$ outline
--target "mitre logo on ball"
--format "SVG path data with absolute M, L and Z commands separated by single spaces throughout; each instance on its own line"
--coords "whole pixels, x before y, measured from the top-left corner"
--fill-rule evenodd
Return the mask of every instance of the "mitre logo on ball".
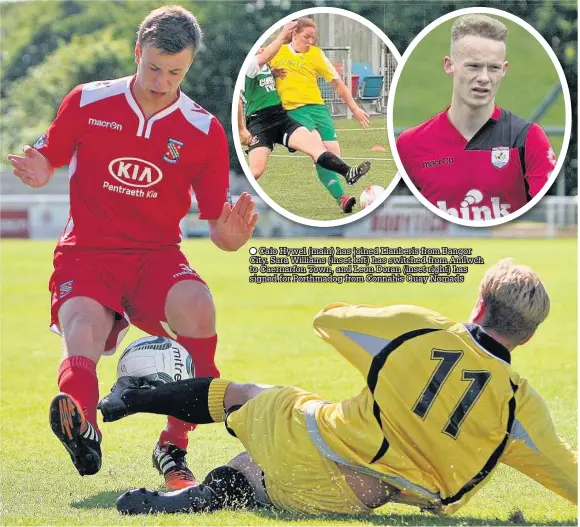
M 130 344 L 120 357 L 117 369 L 117 377 L 131 376 L 144 379 L 151 384 L 156 385 L 172 382 L 194 377 L 194 365 L 191 357 L 184 347 L 169 338 L 151 336 L 139 339 Z

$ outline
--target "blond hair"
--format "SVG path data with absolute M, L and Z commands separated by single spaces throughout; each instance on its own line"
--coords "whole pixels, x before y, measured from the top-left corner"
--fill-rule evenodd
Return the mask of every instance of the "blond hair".
M 302 17 L 297 20 L 297 24 L 295 30 L 296 34 L 301 32 L 305 29 L 309 27 L 313 27 L 316 31 L 317 27 L 317 25 L 313 18 L 307 17 Z
M 454 44 L 466 36 L 477 36 L 488 39 L 502 42 L 507 44 L 508 34 L 507 28 L 503 23 L 498 20 L 482 14 L 472 14 L 458 17 L 453 24 L 451 32 L 451 54 L 454 55 Z
M 482 327 L 491 329 L 512 342 L 516 345 L 520 344 L 533 335 L 540 323 L 544 321 L 548 315 L 550 307 L 550 300 L 547 292 L 538 275 L 529 267 L 522 265 L 515 265 L 512 258 L 505 258 L 487 270 L 480 284 L 479 293 L 485 307 L 484 316 Z

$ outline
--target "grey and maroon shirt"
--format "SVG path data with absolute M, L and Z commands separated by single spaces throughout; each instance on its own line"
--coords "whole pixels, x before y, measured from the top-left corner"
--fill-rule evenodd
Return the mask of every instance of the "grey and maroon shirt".
M 426 199 L 441 210 L 452 216 L 467 220 L 490 220 L 506 216 L 521 208 L 545 186 L 556 164 L 556 157 L 544 130 L 537 124 L 528 121 L 496 106 L 490 118 L 468 142 L 449 120 L 447 109 L 424 123 L 403 132 L 397 140 L 397 149 L 406 172 L 413 183 Z

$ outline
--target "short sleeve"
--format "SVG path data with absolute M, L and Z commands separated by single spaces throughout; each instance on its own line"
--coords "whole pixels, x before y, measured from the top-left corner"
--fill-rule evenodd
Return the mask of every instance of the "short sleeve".
M 208 141 L 205 147 L 207 153 L 206 160 L 199 170 L 192 183 L 192 187 L 195 194 L 199 210 L 199 218 L 205 220 L 217 219 L 220 215 L 225 202 L 229 200 L 229 157 L 227 136 L 220 122 L 214 117 L 212 121 L 208 135 Z
M 406 173 L 413 183 L 417 186 L 417 182 L 414 176 L 412 168 L 411 156 L 409 152 L 409 141 L 411 140 L 410 133 L 408 130 L 402 132 L 397 139 L 396 143 L 396 147 L 397 151 Z
M 254 55 L 250 60 L 246 73 L 246 76 L 253 79 L 254 78 L 260 73 L 261 68 L 260 68 L 258 59 L 257 55 Z
M 532 197 L 539 193 L 547 182 L 555 167 L 556 163 L 556 157 L 552 147 L 548 138 L 542 127 L 535 123 L 529 128 L 525 143 L 525 176 L 528 186 L 528 194 Z
M 339 74 L 333 65 L 321 49 L 317 48 L 319 53 L 316 63 L 316 71 L 319 75 L 323 77 L 326 82 L 329 82 L 335 79 L 339 79 Z
M 65 96 L 60 106 L 56 117 L 47 130 L 36 143 L 33 147 L 45 156 L 52 167 L 57 168 L 69 163 L 73 155 L 76 144 L 76 132 L 80 109 L 80 99 L 82 91 L 82 86 L 77 86 Z

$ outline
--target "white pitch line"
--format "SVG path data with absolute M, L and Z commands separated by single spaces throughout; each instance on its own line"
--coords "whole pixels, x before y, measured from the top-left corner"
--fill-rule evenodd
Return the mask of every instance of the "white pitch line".
M 360 128 L 348 129 L 344 129 L 336 128 L 336 132 L 338 133 L 342 132 L 359 131 L 363 132 L 367 131 L 380 130 L 385 130 L 388 128 L 384 127 L 371 127 L 373 128 L 364 129 Z
M 393 158 L 381 158 L 367 157 L 369 158 L 361 157 L 347 157 L 341 156 L 341 159 L 345 160 L 378 161 L 393 161 Z M 308 159 L 312 161 L 310 157 L 302 155 L 290 155 L 276 154 L 272 154 L 268 157 L 287 158 L 291 158 Z

